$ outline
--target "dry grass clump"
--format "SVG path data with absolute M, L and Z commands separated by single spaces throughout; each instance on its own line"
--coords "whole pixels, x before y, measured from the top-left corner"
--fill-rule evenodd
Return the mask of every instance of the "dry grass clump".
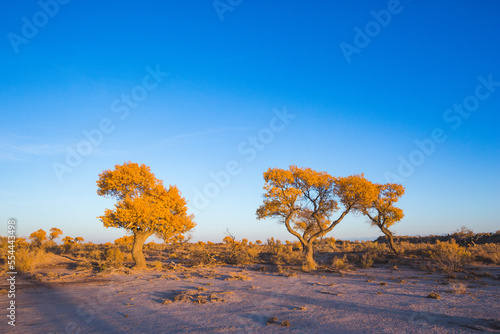
M 433 245 L 429 243 L 411 243 L 407 241 L 400 241 L 398 245 L 397 245 L 400 252 L 406 256 L 413 257 L 426 257 L 431 253 L 434 246 L 435 245 Z
M 278 324 L 282 327 L 290 327 L 290 322 L 287 320 L 285 320 L 280 323 L 278 322 L 278 318 L 276 317 L 272 317 L 268 319 L 266 323 L 267 325 Z
M 152 267 L 157 270 L 162 270 L 163 268 L 163 263 L 161 261 L 157 260 L 152 263 Z
M 315 249 L 319 252 L 327 253 L 328 252 L 334 252 L 338 251 L 337 242 L 335 238 L 331 237 L 327 237 L 320 240 L 315 240 L 314 245 Z
M 35 271 L 35 269 L 47 259 L 47 254 L 43 247 L 37 246 L 33 246 L 26 242 L 25 238 L 17 238 L 15 245 L 15 262 L 14 266 L 16 271 L 20 272 L 31 273 Z M 8 241 L 8 237 L 0 237 L 0 249 L 5 250 L 1 253 L 0 257 L 3 263 L 3 267 L 2 269 L 4 272 L 11 271 L 9 267 L 9 261 L 8 257 L 12 254 L 9 254 Z
M 229 281 L 236 280 L 240 280 L 244 281 L 248 280 L 252 280 L 252 278 L 244 274 L 232 273 L 228 273 L 229 275 L 229 277 L 227 277 L 223 280 Z
M 202 265 L 209 266 L 217 264 L 218 260 L 217 259 L 217 254 L 214 249 L 215 248 L 202 242 L 198 242 L 200 243 L 194 244 L 190 250 L 189 263 L 195 266 Z
M 298 265 L 302 264 L 303 260 L 303 254 L 300 250 L 301 248 L 298 243 L 293 243 L 283 244 L 280 240 L 276 240 L 273 238 L 269 238 L 265 247 L 266 252 L 269 256 L 269 263 L 279 265 L 283 264 Z
M 471 253 L 473 258 L 477 261 L 488 264 L 493 264 L 500 265 L 500 245 L 498 244 L 488 243 L 490 244 L 486 244 L 476 245 L 470 248 Z
M 259 246 L 255 244 L 248 243 L 248 239 L 243 239 L 239 241 L 231 234 L 228 232 L 226 237 L 223 239 L 225 247 L 224 257 L 224 261 L 229 264 L 243 265 L 244 264 L 255 263 L 260 253 Z
M 337 270 L 347 270 L 351 268 L 352 266 L 349 262 L 346 255 L 345 255 L 341 258 L 340 258 L 336 256 L 333 257 L 332 262 L 332 267 Z
M 223 295 L 233 294 L 235 293 L 231 291 L 223 292 L 210 292 L 203 288 L 201 291 L 200 289 L 194 290 L 187 290 L 174 292 L 173 299 L 167 299 L 162 302 L 164 304 L 168 304 L 174 302 L 187 302 L 201 304 L 205 304 L 208 302 L 224 302 L 227 300 L 223 298 Z
M 39 265 L 45 260 L 47 255 L 45 251 L 41 249 L 32 250 L 25 248 L 20 248 L 16 250 L 15 257 L 16 255 L 15 266 L 17 271 L 30 273 L 35 271 L 38 265 Z
M 361 260 L 361 264 L 362 268 L 366 269 L 372 267 L 374 263 L 374 260 L 373 255 L 369 254 L 363 254 Z
M 467 288 L 465 284 L 461 283 L 453 283 L 450 290 L 446 291 L 449 293 L 458 294 L 466 294 L 467 292 Z
M 119 268 L 123 267 L 123 262 L 125 258 L 125 256 L 123 252 L 117 248 L 111 248 L 106 251 L 106 255 L 105 260 L 108 265 L 115 268 Z
M 441 299 L 441 297 L 438 293 L 432 292 L 428 294 L 426 298 L 435 299 Z
M 453 240 L 450 242 L 441 242 L 438 240 L 433 248 L 431 252 L 431 257 L 435 262 L 438 269 L 448 272 L 457 271 L 463 269 L 466 264 L 470 263 L 471 259 L 471 255 L 470 251 L 459 245 Z

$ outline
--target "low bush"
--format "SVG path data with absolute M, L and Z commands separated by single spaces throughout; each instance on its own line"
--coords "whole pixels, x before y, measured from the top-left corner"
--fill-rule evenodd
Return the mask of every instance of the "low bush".
M 500 265 L 500 245 L 491 243 L 492 244 L 487 244 L 477 245 L 469 249 L 470 250 L 475 261 L 481 262 L 487 264 L 493 264 Z
M 441 242 L 438 240 L 436 244 L 433 248 L 431 252 L 431 257 L 435 262 L 437 264 L 437 268 L 444 271 L 449 272 L 460 270 L 467 264 L 471 261 L 471 253 L 463 247 L 459 245 L 453 240 L 450 242 Z

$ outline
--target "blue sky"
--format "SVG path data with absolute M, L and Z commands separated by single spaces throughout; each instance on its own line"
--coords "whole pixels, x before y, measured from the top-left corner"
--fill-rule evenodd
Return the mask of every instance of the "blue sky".
M 263 172 L 270 167 L 286 168 L 291 164 L 326 171 L 337 177 L 361 173 L 374 182 L 398 181 L 407 188 L 400 205 L 406 216 L 395 228 L 397 234 L 420 235 L 449 233 L 464 225 L 480 233 L 499 230 L 500 178 L 498 171 L 500 160 L 500 38 L 499 3 L 495 1 L 367 1 L 317 2 L 293 1 L 273 3 L 266 1 L 114 1 L 43 1 L 5 2 L 0 5 L 0 179 L 0 232 L 5 233 L 9 217 L 18 218 L 18 236 L 26 235 L 38 229 L 62 228 L 64 234 L 96 242 L 111 241 L 125 234 L 125 230 L 105 229 L 96 217 L 115 202 L 96 195 L 98 173 L 127 161 L 144 163 L 167 184 L 177 184 L 195 216 L 197 226 L 192 240 L 221 240 L 227 227 L 237 238 L 262 239 L 272 237 L 293 240 L 283 226 L 271 221 L 257 221 L 254 213 L 262 201 Z M 351 240 L 381 235 L 361 217 L 349 216 L 328 235 Z M 214 188 L 213 175 L 223 178 Z M 230 168 L 229 179 L 221 176 Z

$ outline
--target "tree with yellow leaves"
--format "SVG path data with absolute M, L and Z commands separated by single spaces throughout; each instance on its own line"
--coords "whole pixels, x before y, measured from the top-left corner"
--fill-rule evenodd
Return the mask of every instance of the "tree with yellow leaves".
M 47 239 L 47 237 L 46 233 L 43 229 L 39 229 L 39 230 L 34 232 L 31 234 L 30 234 L 29 238 L 31 241 L 33 246 L 36 247 L 42 248 L 44 244 Z
M 63 234 L 63 231 L 61 229 L 54 227 L 53 226 L 50 230 L 50 232 L 49 237 L 50 241 L 55 241 L 55 239 L 59 238 L 59 236 Z
M 371 205 L 365 209 L 363 213 L 369 218 L 369 223 L 373 226 L 377 226 L 384 234 L 388 239 L 391 250 L 397 255 L 400 255 L 394 243 L 393 234 L 389 229 L 393 225 L 398 222 L 404 217 L 403 210 L 394 206 L 394 205 L 405 192 L 405 188 L 401 184 L 388 183 L 386 184 L 376 184 L 378 192 L 377 198 L 373 201 Z
M 97 182 L 98 188 L 97 193 L 101 196 L 109 196 L 117 199 L 114 210 L 106 209 L 104 215 L 98 217 L 105 227 L 112 227 L 123 228 L 133 233 L 134 238 L 132 253 L 136 268 L 145 268 L 146 264 L 145 258 L 142 250 L 144 242 L 153 234 L 165 240 L 170 239 L 174 236 L 188 232 L 195 226 L 193 215 L 188 215 L 186 202 L 175 185 L 165 188 L 162 181 L 156 178 L 147 165 L 129 162 L 122 165 L 116 165 L 114 170 L 107 170 L 101 173 Z
M 309 168 L 299 168 L 291 165 L 288 170 L 276 168 L 270 168 L 264 174 L 265 185 L 264 202 L 258 209 L 256 213 L 258 219 L 275 218 L 285 225 L 288 231 L 301 242 L 304 253 L 304 269 L 311 270 L 315 268 L 313 241 L 329 232 L 342 221 L 349 212 L 361 212 L 375 200 L 377 195 L 377 188 L 362 175 L 354 175 L 346 177 L 333 177 L 327 173 L 315 171 Z M 332 215 L 340 209 L 340 214 L 333 220 Z

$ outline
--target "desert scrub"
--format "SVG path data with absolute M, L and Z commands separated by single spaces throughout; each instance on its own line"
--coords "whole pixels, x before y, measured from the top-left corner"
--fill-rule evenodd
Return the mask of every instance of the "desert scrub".
M 448 272 L 456 271 L 461 269 L 467 264 L 471 261 L 471 253 L 463 247 L 459 245 L 453 240 L 450 242 L 440 242 L 438 239 L 436 243 L 431 252 L 431 257 L 437 265 L 438 269 L 443 271 Z
M 300 251 L 298 245 L 293 243 L 283 244 L 280 240 L 276 240 L 273 238 L 269 238 L 265 247 L 265 249 L 269 255 L 269 263 L 279 265 L 283 264 L 298 265 L 303 262 L 303 252 Z
M 500 245 L 498 244 L 489 243 L 489 244 L 476 245 L 470 249 L 473 257 L 475 261 L 481 262 L 487 264 L 493 264 L 500 265 Z
M 320 252 L 333 252 L 337 251 L 336 241 L 335 238 L 331 237 L 326 237 L 328 238 L 324 238 L 321 240 L 316 240 L 315 243 L 316 250 Z M 297 246 L 300 246 L 300 250 L 302 248 L 299 242 Z
M 106 264 L 112 267 L 119 268 L 123 266 L 124 256 L 123 252 L 118 249 L 119 248 L 112 248 L 108 249 L 106 253 Z
M 390 251 L 387 245 L 376 242 L 367 241 L 356 245 L 356 251 L 360 252 L 364 252 L 373 254 L 374 256 L 381 257 L 385 256 L 390 253 Z
M 224 257 L 224 261 L 229 264 L 234 264 L 239 265 L 243 264 L 254 263 L 260 252 L 257 245 L 249 245 L 247 239 L 243 239 L 239 241 L 231 234 L 227 231 L 227 236 L 223 240 L 225 246 Z
M 428 294 L 426 298 L 435 299 L 441 299 L 441 297 L 438 293 L 432 292 Z
M 154 261 L 152 265 L 154 269 L 158 270 L 162 270 L 163 268 L 163 263 L 161 261 L 157 260 L 155 261 Z
M 341 258 L 334 256 L 332 260 L 332 267 L 335 269 L 340 270 L 349 269 L 351 266 L 348 260 L 346 255 L 345 255 Z
M 192 265 L 196 266 L 197 265 L 214 265 L 217 263 L 216 254 L 213 250 L 213 246 L 206 244 L 202 242 L 198 242 L 197 244 L 193 245 L 189 252 L 190 254 L 188 262 Z
M 370 254 L 364 254 L 361 259 L 361 264 L 362 268 L 366 269 L 372 267 L 374 263 L 374 260 L 372 255 Z
M 46 254 L 44 250 L 40 249 L 31 250 L 27 248 L 18 248 L 15 253 L 16 259 L 16 270 L 23 272 L 31 272 L 35 271 L 36 267 L 46 258 Z

